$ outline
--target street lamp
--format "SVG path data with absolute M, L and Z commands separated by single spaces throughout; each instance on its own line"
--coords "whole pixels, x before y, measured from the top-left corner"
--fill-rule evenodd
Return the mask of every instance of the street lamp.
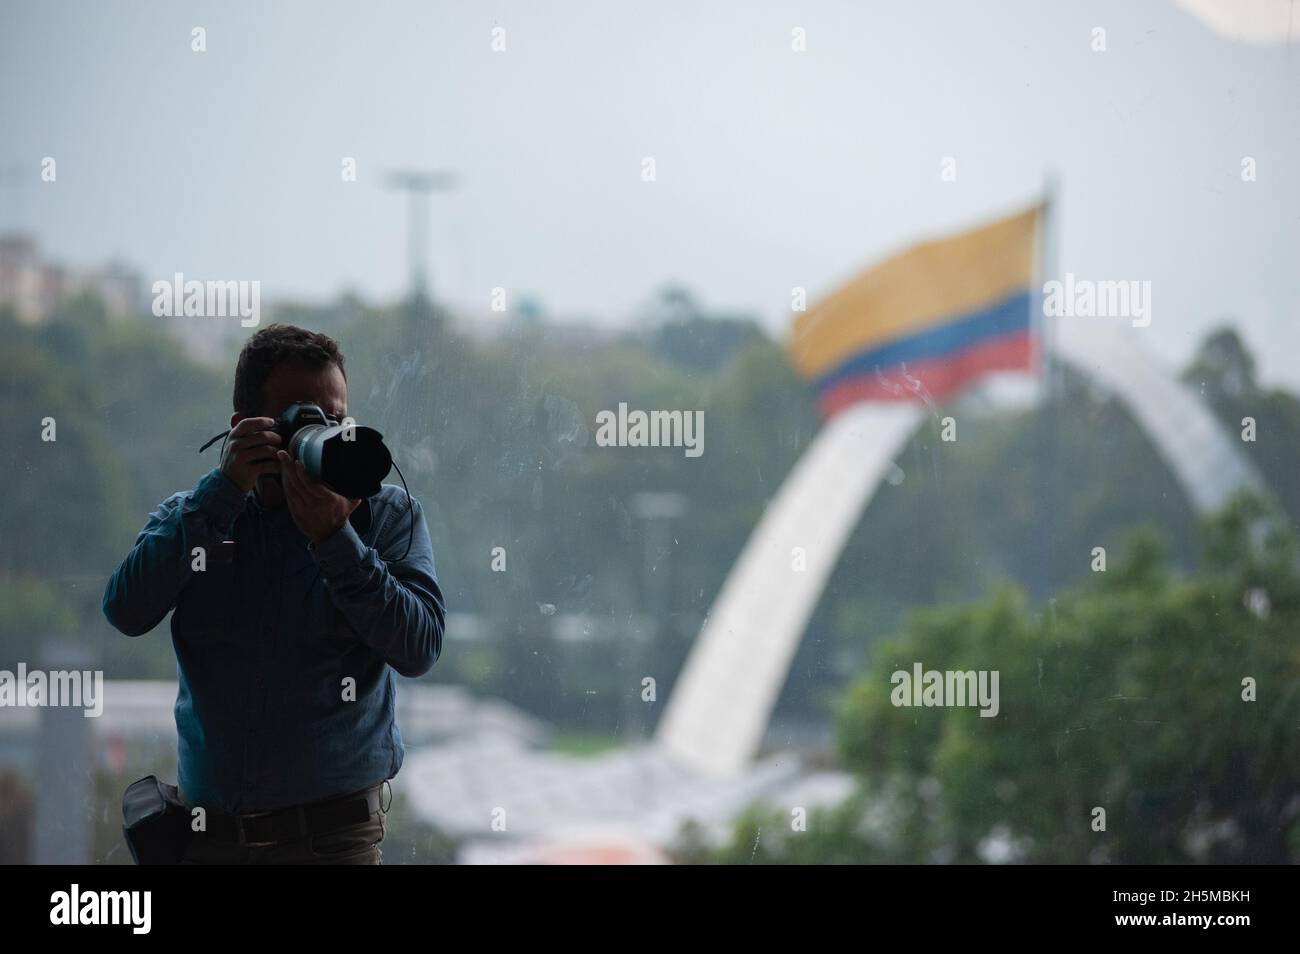
M 428 239 L 430 212 L 428 197 L 433 191 L 449 191 L 456 183 L 455 174 L 444 171 L 397 170 L 386 174 L 384 181 L 389 188 L 405 192 L 408 197 L 408 258 L 411 282 L 411 297 L 413 301 L 430 300 L 426 268 L 428 257 Z

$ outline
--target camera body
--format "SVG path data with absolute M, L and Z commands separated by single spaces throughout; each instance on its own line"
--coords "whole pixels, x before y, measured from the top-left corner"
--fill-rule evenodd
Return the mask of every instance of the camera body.
M 354 499 L 370 497 L 379 492 L 383 479 L 392 468 L 392 456 L 377 430 L 352 423 L 345 424 L 326 414 L 318 405 L 302 402 L 288 406 L 276 421 L 272 430 L 281 437 L 282 447 L 292 459 L 302 462 L 309 475 L 336 493 Z
M 291 448 L 294 437 L 305 427 L 314 426 L 330 427 L 339 425 L 340 421 L 325 413 L 318 405 L 307 403 L 294 403 L 287 408 L 276 421 L 273 430 L 281 438 L 282 448 L 289 452 L 291 457 L 298 458 Z

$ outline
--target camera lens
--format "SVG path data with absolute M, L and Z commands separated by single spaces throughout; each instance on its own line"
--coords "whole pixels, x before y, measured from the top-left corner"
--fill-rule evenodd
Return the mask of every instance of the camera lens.
M 298 430 L 290 440 L 290 457 L 301 461 L 309 474 L 335 492 L 353 499 L 368 497 L 378 493 L 383 479 L 392 468 L 391 454 L 376 429 L 354 425 L 309 425 Z

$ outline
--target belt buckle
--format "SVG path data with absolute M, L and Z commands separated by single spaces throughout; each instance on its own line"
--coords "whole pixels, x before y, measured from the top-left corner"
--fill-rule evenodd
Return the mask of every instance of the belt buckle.
M 280 810 L 269 810 L 265 811 L 236 815 L 236 825 L 238 837 L 238 842 L 241 847 L 263 847 L 278 844 L 278 839 L 258 841 L 248 840 L 245 829 L 245 823 L 251 821 L 277 814 Z

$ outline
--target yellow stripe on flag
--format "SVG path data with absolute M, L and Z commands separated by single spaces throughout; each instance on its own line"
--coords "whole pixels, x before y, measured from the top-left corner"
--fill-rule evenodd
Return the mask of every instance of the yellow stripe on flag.
M 867 270 L 796 319 L 789 348 L 795 368 L 806 378 L 814 378 L 836 367 L 851 356 L 977 311 L 1029 287 L 1033 279 L 1035 241 L 1040 207 L 1025 212 L 952 238 L 921 243 Z

